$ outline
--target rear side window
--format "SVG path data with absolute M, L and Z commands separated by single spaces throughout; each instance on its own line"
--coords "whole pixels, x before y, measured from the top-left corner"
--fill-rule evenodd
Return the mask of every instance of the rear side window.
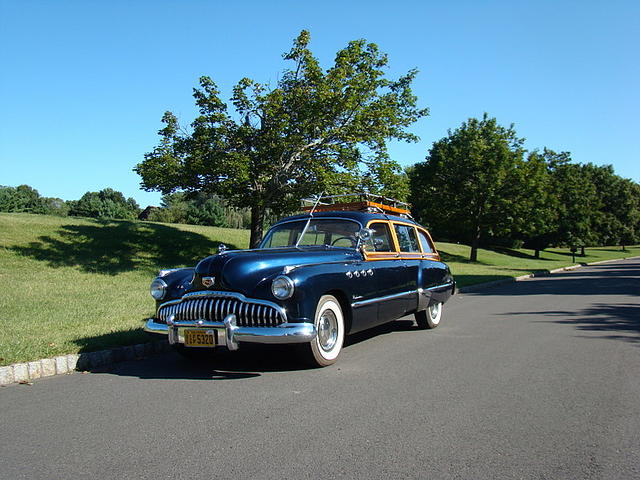
M 433 249 L 426 235 L 423 231 L 418 230 L 419 239 L 424 253 L 433 253 Z
M 420 253 L 418 242 L 415 229 L 411 226 L 394 224 L 394 226 L 398 240 L 401 252 L 415 252 Z

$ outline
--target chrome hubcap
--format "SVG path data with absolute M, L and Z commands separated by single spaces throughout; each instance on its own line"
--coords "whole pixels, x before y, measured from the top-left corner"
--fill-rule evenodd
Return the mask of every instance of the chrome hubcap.
M 440 303 L 432 305 L 428 308 L 430 317 L 433 322 L 437 322 L 440 313 L 441 305 Z
M 320 347 L 324 350 L 329 351 L 335 346 L 338 336 L 338 323 L 335 315 L 332 310 L 325 310 L 319 318 L 318 327 L 318 339 Z

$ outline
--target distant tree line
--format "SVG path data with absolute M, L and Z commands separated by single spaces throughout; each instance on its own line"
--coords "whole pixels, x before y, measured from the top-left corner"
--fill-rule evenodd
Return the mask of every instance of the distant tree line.
M 409 169 L 410 197 L 415 217 L 431 229 L 435 238 L 468 244 L 472 247 L 470 260 L 477 261 L 477 249 L 482 245 L 522 246 L 535 250 L 536 257 L 548 246 L 567 246 L 575 249 L 598 245 L 628 245 L 640 242 L 640 185 L 615 174 L 612 166 L 572 163 L 569 152 L 555 152 L 546 148 L 527 152 L 512 126 L 507 129 L 486 115 L 481 119 L 471 118 L 432 146 L 424 162 L 415 165 Z
M 65 201 L 59 198 L 42 197 L 37 190 L 27 185 L 15 187 L 0 186 L 0 212 L 19 213 L 28 213 L 61 216 L 74 216 L 117 219 L 136 219 L 141 209 L 133 198 L 125 198 L 123 194 L 110 188 L 104 189 L 98 192 L 87 192 L 79 200 Z
M 61 199 L 57 198 L 42 197 L 37 190 L 27 185 L 21 185 L 17 187 L 12 187 L 0 186 L 0 212 L 28 213 L 67 216 L 69 213 L 69 203 Z
M 147 220 L 166 223 L 177 223 L 214 226 L 243 229 L 248 229 L 251 223 L 251 211 L 246 208 L 237 208 L 229 205 L 227 201 L 216 195 L 199 192 L 191 195 L 181 192 L 163 195 L 160 207 L 152 209 Z
M 126 198 L 121 192 L 108 188 L 95 192 L 86 192 L 79 200 L 65 201 L 59 198 L 42 197 L 37 190 L 27 185 L 21 185 L 17 187 L 0 186 L 0 212 L 19 213 L 28 213 L 61 216 L 73 216 L 106 219 L 126 219 L 130 220 L 139 218 L 142 210 L 133 198 Z M 229 206 L 225 200 L 215 195 L 200 193 L 189 195 L 185 193 L 176 193 L 163 196 L 161 206 L 150 208 L 145 220 L 167 223 L 180 223 L 245 229 L 249 228 L 251 220 L 250 210 Z

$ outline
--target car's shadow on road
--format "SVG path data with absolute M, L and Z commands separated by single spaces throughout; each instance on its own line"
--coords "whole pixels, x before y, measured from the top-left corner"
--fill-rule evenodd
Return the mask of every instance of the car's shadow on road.
M 119 362 L 108 366 L 89 369 L 93 373 L 97 373 L 135 377 L 143 379 L 178 379 L 201 380 L 246 380 L 259 377 L 266 373 L 287 372 L 315 369 L 306 363 L 300 348 L 292 345 L 275 345 L 241 344 L 241 348 L 234 353 L 224 348 L 217 349 L 197 360 L 187 359 L 173 351 L 154 355 L 139 360 Z M 349 336 L 345 340 L 344 351 L 347 351 L 350 347 L 378 336 L 416 329 L 412 320 L 405 319 L 392 322 Z

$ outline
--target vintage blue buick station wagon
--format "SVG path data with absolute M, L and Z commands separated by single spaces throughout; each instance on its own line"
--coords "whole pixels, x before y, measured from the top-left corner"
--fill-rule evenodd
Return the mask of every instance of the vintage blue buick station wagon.
M 335 363 L 346 336 L 413 313 L 419 329 L 436 328 L 441 321 L 443 305 L 455 291 L 455 283 L 448 267 L 442 261 L 427 230 L 412 220 L 405 205 L 387 199 L 371 201 L 369 196 L 361 196 L 357 202 L 335 203 L 337 197 L 321 197 L 306 213 L 282 219 L 270 228 L 257 249 L 241 250 L 225 250 L 201 260 L 196 267 L 162 271 L 151 285 L 151 295 L 157 302 L 156 315 L 145 323 L 145 331 L 165 335 L 177 351 L 189 358 L 220 345 L 234 351 L 244 342 L 298 344 L 309 362 L 317 367 Z

